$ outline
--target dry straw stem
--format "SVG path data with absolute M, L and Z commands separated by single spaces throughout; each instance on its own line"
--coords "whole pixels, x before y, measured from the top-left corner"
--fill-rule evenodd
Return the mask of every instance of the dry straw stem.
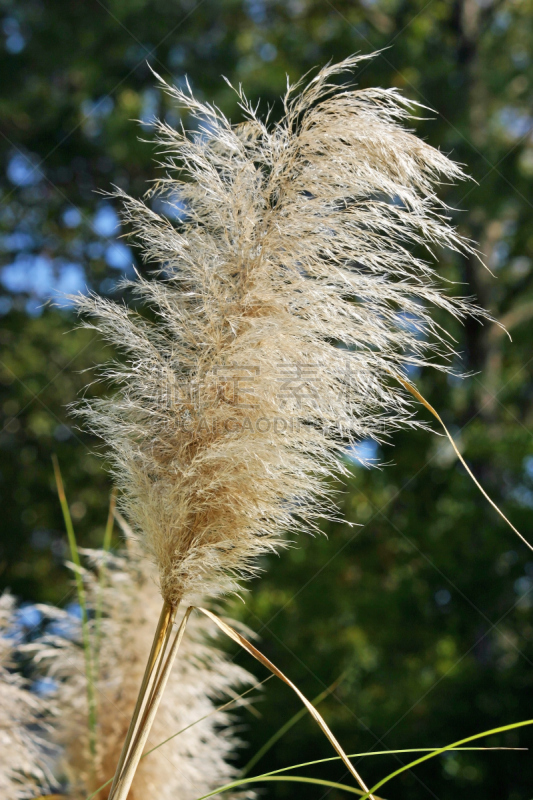
M 150 749 L 143 753 L 141 760 L 146 758 L 161 747 L 213 715 L 214 714 L 219 714 L 224 711 L 239 704 L 249 693 L 260 688 L 275 676 L 271 673 L 268 677 L 253 685 L 243 692 L 232 697 L 232 699 L 220 706 L 214 708 L 206 714 L 190 723 L 180 730 L 176 731 L 170 736 Z M 91 800 L 114 781 L 112 777 L 106 783 L 101 785 L 98 789 L 86 798 L 86 800 Z M 248 710 L 253 711 L 252 707 L 248 705 Z
M 155 669 L 159 662 L 162 655 L 162 649 L 172 628 L 177 610 L 165 602 L 162 607 L 144 674 L 132 717 L 120 756 L 111 788 L 111 796 L 116 787 L 127 757 L 130 751 L 130 745 L 136 732 L 139 716 L 143 710 L 143 706 L 146 696 L 151 684 Z
M 142 719 L 134 741 L 118 780 L 115 792 L 110 795 L 117 800 L 126 800 L 139 762 L 141 757 L 158 709 L 184 634 L 186 625 L 193 608 L 189 606 L 180 624 L 169 653 L 153 691 L 149 699 Z
M 282 118 L 275 125 L 261 119 L 239 87 L 236 91 L 244 122 L 235 126 L 213 105 L 199 102 L 191 92 L 160 83 L 182 109 L 190 131 L 159 123 L 157 140 L 166 174 L 141 201 L 116 192 L 146 262 L 155 265 L 153 275 L 126 282 L 137 305 L 132 309 L 95 295 L 76 297 L 77 309 L 126 357 L 103 370 L 116 389 L 114 396 L 78 404 L 77 412 L 107 444 L 122 510 L 157 567 L 162 600 L 174 608 L 193 595 L 211 597 L 238 590 L 241 580 L 256 573 L 256 556 L 287 544 L 286 531 L 317 531 L 319 519 L 336 515 L 331 478 L 344 470 L 341 458 L 347 447 L 368 436 L 380 441 L 400 426 L 416 427 L 411 396 L 404 385 L 410 367 L 429 365 L 447 371 L 454 353 L 451 341 L 433 318 L 432 307 L 444 309 L 457 318 L 488 315 L 466 300 L 448 295 L 431 262 L 438 247 L 471 252 L 471 246 L 450 225 L 448 210 L 435 194 L 438 184 L 464 178 L 461 168 L 403 127 L 417 107 L 393 89 L 359 89 L 333 82 L 340 75 L 352 72 L 363 58 L 355 56 L 321 70 L 312 80 L 287 87 Z
M 254 755 L 240 772 L 241 777 L 245 777 L 250 771 L 274 745 L 277 741 L 281 738 L 308 712 L 305 706 L 295 714 L 274 733 L 270 738 Z M 344 678 L 344 673 L 328 687 L 311 701 L 313 706 L 317 706 L 330 694 L 336 689 Z
M 178 629 L 175 639 L 156 685 L 149 699 L 135 739 L 121 772 L 117 767 L 117 777 L 114 782 L 115 792 L 110 795 L 115 800 L 123 800 L 127 797 L 151 727 L 164 692 L 165 686 L 180 645 L 190 614 L 196 608 L 191 605 L 187 610 Z M 242 635 L 212 612 L 201 607 L 195 607 L 215 623 L 217 627 L 290 687 L 297 695 L 307 710 L 315 720 L 362 789 L 372 800 L 377 800 L 370 794 L 368 788 L 339 743 L 320 714 L 291 680 Z

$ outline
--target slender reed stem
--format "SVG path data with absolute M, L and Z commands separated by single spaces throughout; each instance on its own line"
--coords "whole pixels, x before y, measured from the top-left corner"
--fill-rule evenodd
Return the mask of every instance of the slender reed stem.
M 152 726 L 183 636 L 188 619 L 194 607 L 189 607 L 185 613 L 170 650 L 149 705 L 144 715 L 136 737 L 115 789 L 110 795 L 109 800 L 126 800 L 132 782 L 145 745 Z
M 145 705 L 145 710 L 143 716 L 143 721 L 146 714 L 146 710 L 152 703 L 156 688 L 159 682 L 162 671 L 164 667 L 168 644 L 171 638 L 172 632 L 172 624 L 169 624 L 166 630 L 164 639 L 161 648 L 161 652 L 151 686 L 150 694 Z M 172 617 L 172 622 L 173 624 L 178 606 L 177 605 L 175 611 Z M 142 720 L 138 729 L 142 728 L 143 722 Z
M 95 677 L 93 667 L 93 657 L 89 631 L 89 626 L 85 588 L 83 583 L 82 568 L 78 550 L 76 538 L 57 457 L 53 454 L 52 459 L 57 490 L 65 524 L 69 545 L 71 557 L 76 569 L 74 570 L 79 605 L 81 611 L 82 635 L 86 674 L 89 729 L 89 743 L 90 751 L 93 761 L 93 769 L 95 768 L 97 715 L 95 688 Z
M 151 687 L 148 698 L 144 706 L 144 712 L 138 725 L 130 748 L 131 753 L 146 726 L 149 713 L 155 697 L 156 692 L 159 686 L 160 679 L 166 663 L 165 659 L 168 643 L 171 637 L 172 631 L 172 625 L 168 625 L 156 670 L 154 668 L 154 676 L 151 683 Z
M 171 630 L 177 609 L 165 601 L 162 608 L 142 682 L 133 714 L 116 770 L 109 797 L 114 797 L 113 793 L 116 788 L 128 755 L 129 748 L 136 729 L 137 721 L 142 710 L 148 689 L 163 646 L 167 637 L 167 632 Z

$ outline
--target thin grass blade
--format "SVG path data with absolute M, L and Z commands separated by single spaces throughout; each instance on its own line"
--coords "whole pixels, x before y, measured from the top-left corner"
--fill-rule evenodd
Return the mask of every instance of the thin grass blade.
M 464 744 L 486 736 L 492 735 L 526 726 L 533 725 L 533 719 L 524 721 L 495 728 L 464 738 L 453 743 L 446 747 L 440 748 L 405 765 L 391 773 L 374 785 L 371 790 L 364 795 L 363 800 L 367 800 L 367 798 L 371 798 L 373 792 L 398 775 L 440 754 L 452 749 L 457 748 Z
M 366 794 L 362 790 L 343 784 L 327 780 L 300 776 L 259 776 L 237 781 L 233 783 L 215 790 L 197 799 L 198 800 L 203 800 L 233 789 L 240 785 L 245 784 L 269 782 L 292 782 L 309 784 L 338 789 L 349 793 L 358 795 L 360 797 Z M 382 800 L 382 798 L 376 796 L 376 800 Z
M 92 758 L 96 758 L 97 732 L 97 716 L 94 665 L 90 635 L 85 588 L 83 584 L 82 569 L 75 533 L 66 496 L 58 459 L 54 453 L 52 459 L 57 490 L 65 524 L 72 561 L 75 567 L 74 572 L 78 597 L 81 613 L 82 639 L 83 643 L 87 689 L 89 733 L 89 745 Z
M 488 502 L 508 525 L 526 545 L 529 549 L 533 551 L 533 547 L 503 513 L 496 503 L 490 497 L 471 471 L 456 445 L 453 438 L 439 414 L 435 409 L 423 396 L 414 385 L 396 375 L 398 381 L 418 400 L 423 404 L 438 421 L 442 427 L 454 450 L 458 458 L 472 480 Z
M 249 782 L 267 778 L 274 775 L 281 774 L 296 769 L 341 760 L 340 755 L 289 766 L 251 778 L 241 778 L 236 782 L 218 788 L 214 793 L 220 793 L 240 785 L 244 785 Z M 423 752 L 434 752 L 440 748 L 410 748 L 404 749 L 390 750 L 348 754 L 348 758 L 362 758 L 381 755 L 392 755 Z M 510 747 L 449 747 L 446 752 L 476 751 L 528 751 L 528 748 Z M 105 788 L 111 783 L 113 779 L 109 779 L 84 800 L 92 800 Z M 168 742 L 168 738 L 142 755 L 143 759 Z M 174 734 L 173 738 L 202 720 L 201 718 L 186 728 Z M 233 701 L 216 710 L 223 710 L 233 702 Z M 267 680 L 275 676 L 271 675 Z M 253 687 L 246 691 L 252 691 Z M 204 800 L 204 798 L 198 798 L 198 800 Z
M 263 685 L 275 676 L 271 674 L 266 678 L 224 704 L 213 709 L 212 711 L 196 720 L 161 742 L 142 755 L 142 758 L 146 758 L 150 754 L 161 747 L 204 720 L 213 715 L 224 711 L 236 703 L 246 695 Z

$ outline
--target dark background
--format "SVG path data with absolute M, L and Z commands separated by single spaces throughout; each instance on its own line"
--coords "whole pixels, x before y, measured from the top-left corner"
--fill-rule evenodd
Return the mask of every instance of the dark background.
M 530 540 L 533 502 L 533 377 L 532 78 L 533 3 L 528 0 L 401 1 L 223 0 L 1 1 L 1 204 L 0 214 L 1 286 L 0 582 L 25 601 L 67 602 L 71 599 L 64 532 L 52 477 L 51 453 L 58 453 L 79 538 L 84 545 L 101 545 L 110 485 L 93 440 L 74 429 L 65 409 L 109 353 L 94 333 L 78 330 L 69 310 L 45 306 L 54 293 L 90 287 L 116 297 L 115 281 L 140 259 L 121 239 L 114 204 L 94 191 L 116 184 L 139 196 L 157 173 L 149 140 L 154 114 L 176 125 L 180 114 L 156 88 L 147 62 L 164 77 L 181 84 L 187 74 L 196 94 L 215 102 L 236 121 L 240 116 L 234 99 L 221 74 L 276 111 L 288 75 L 294 80 L 311 67 L 355 53 L 386 49 L 358 72 L 360 86 L 394 86 L 437 112 L 417 124 L 417 133 L 462 163 L 475 181 L 442 192 L 462 233 L 478 241 L 493 276 L 473 260 L 441 256 L 442 274 L 461 282 L 508 327 L 513 342 L 493 326 L 447 324 L 457 338 L 463 369 L 474 375 L 461 383 L 430 372 L 416 376 L 419 386 L 448 422 L 470 467 L 511 520 Z M 427 433 L 405 433 L 376 455 L 391 465 L 370 472 L 352 461 L 353 477 L 341 499 L 344 515 L 362 526 L 328 525 L 325 538 L 300 540 L 299 547 L 265 564 L 267 572 L 231 610 L 261 635 L 261 648 L 312 698 L 342 674 L 341 686 L 319 707 L 348 752 L 441 745 L 485 729 L 533 716 L 533 556 L 488 506 L 442 439 Z M 451 753 L 401 777 L 384 789 L 384 797 L 411 799 L 532 800 L 533 766 L 530 753 Z M 255 716 L 245 716 L 243 737 L 253 743 L 242 755 L 242 763 L 298 709 L 298 702 L 283 685 L 270 681 Z M 257 766 L 258 771 L 330 755 L 330 747 L 308 717 L 293 728 Z M 268 784 L 263 797 L 340 798 L 342 793 L 289 784 Z M 358 764 L 369 782 L 398 767 L 398 758 L 374 757 Z M 527 730 L 485 739 L 485 744 L 528 747 L 533 741 Z M 316 773 L 340 781 L 347 772 L 335 763 Z

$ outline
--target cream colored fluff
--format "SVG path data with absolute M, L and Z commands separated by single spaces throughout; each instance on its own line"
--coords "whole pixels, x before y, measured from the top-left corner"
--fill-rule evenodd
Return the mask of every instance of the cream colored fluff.
M 176 130 L 160 122 L 158 140 L 167 175 L 142 202 L 117 192 L 147 262 L 155 265 L 152 276 L 129 282 L 138 310 L 97 296 L 77 297 L 79 311 L 124 354 L 124 363 L 109 365 L 105 373 L 117 389 L 113 396 L 77 406 L 88 424 L 107 444 L 124 511 L 158 568 L 162 596 L 173 605 L 190 592 L 211 596 L 237 589 L 239 580 L 253 573 L 256 556 L 283 545 L 285 532 L 315 529 L 318 520 L 335 512 L 328 479 L 343 469 L 340 457 L 349 445 L 369 436 L 380 440 L 400 426 L 416 426 L 410 398 L 393 376 L 406 377 L 408 366 L 430 364 L 448 370 L 453 349 L 432 316 L 432 305 L 459 317 L 484 314 L 465 301 L 448 295 L 432 264 L 434 248 L 469 249 L 446 218 L 447 210 L 434 193 L 439 182 L 463 178 L 462 169 L 403 127 L 414 106 L 394 89 L 356 89 L 331 84 L 333 76 L 353 69 L 361 59 L 352 58 L 323 70 L 306 85 L 288 88 L 281 121 L 272 125 L 263 121 L 238 89 L 244 122 L 235 126 L 216 108 L 177 88 L 163 86 L 180 107 L 192 131 Z M 163 199 L 187 215 L 180 224 L 155 210 Z

